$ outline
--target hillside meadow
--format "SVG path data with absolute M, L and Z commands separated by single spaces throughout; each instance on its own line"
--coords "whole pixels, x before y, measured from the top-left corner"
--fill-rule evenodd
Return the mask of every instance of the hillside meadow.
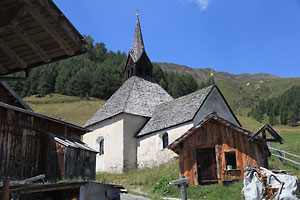
M 32 109 L 36 112 L 50 116 L 59 119 L 79 125 L 83 125 L 105 102 L 105 101 L 94 98 L 89 98 L 89 100 L 84 99 L 77 97 L 63 95 L 55 94 L 50 94 L 41 98 L 33 96 L 24 98 L 24 99 Z

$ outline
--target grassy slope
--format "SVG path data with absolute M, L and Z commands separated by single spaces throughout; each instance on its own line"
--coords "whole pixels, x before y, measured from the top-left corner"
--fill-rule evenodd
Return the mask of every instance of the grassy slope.
M 75 124 L 82 125 L 106 102 L 95 98 L 90 98 L 90 100 L 84 100 L 77 97 L 66 96 L 64 95 L 53 94 L 51 95 L 47 95 L 42 98 L 38 98 L 33 96 L 31 97 L 27 97 L 24 99 L 34 111 L 40 113 L 66 121 L 70 122 Z
M 228 102 L 233 108 L 237 112 L 243 115 L 247 114 L 254 103 L 254 104 L 260 99 L 265 99 L 278 96 L 288 89 L 295 85 L 300 85 L 300 78 L 279 78 L 277 79 L 260 81 L 258 80 L 243 81 L 243 80 L 239 81 L 235 80 L 217 80 L 215 81 L 218 86 L 222 92 Z

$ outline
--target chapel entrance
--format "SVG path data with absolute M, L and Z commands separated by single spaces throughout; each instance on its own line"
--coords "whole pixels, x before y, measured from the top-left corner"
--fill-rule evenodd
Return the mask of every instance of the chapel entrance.
M 198 183 L 201 184 L 217 183 L 218 181 L 217 175 L 216 158 L 215 148 L 204 148 L 202 149 L 198 149 L 196 150 L 197 156 L 197 165 L 198 179 Z

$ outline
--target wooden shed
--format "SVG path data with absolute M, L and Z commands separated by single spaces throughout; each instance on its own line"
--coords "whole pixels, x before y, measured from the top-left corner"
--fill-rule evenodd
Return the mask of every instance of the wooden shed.
M 80 141 L 82 135 L 89 131 L 89 130 L 80 126 L 37 113 L 32 110 L 6 83 L 0 81 L 0 91 L 4 91 L 0 95 L 0 100 L 5 102 L 0 102 L 0 179 L 4 179 L 9 178 L 18 180 L 32 177 L 41 174 L 45 174 L 47 180 L 54 181 L 65 178 L 81 177 L 87 179 L 95 179 L 95 161 L 97 152 Z
M 244 129 L 220 117 L 216 113 L 212 113 L 205 118 L 199 123 L 169 145 L 169 149 L 170 149 L 179 154 L 179 161 L 180 173 L 186 177 L 190 177 L 190 183 L 193 184 L 222 183 L 223 180 L 230 179 L 243 178 L 245 165 L 256 166 L 262 166 L 268 168 L 268 157 L 271 155 L 263 137 L 257 136 L 253 139 L 254 133 Z M 253 138 L 252 142 L 248 141 L 251 137 Z
M 96 154 L 99 152 L 89 147 L 84 143 L 77 139 L 71 138 L 67 138 L 60 136 L 50 134 L 50 144 L 48 149 L 50 157 L 53 161 L 48 164 L 49 174 L 50 172 L 52 177 L 65 178 L 72 178 L 81 177 L 85 179 L 95 179 L 96 171 L 95 167 L 96 165 Z

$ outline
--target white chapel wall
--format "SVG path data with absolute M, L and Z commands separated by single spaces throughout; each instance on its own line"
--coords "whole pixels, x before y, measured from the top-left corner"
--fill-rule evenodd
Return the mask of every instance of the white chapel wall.
M 137 162 L 137 144 L 136 137 L 135 137 L 137 133 L 147 121 L 149 119 L 144 117 L 135 115 L 128 114 L 124 114 L 124 136 L 123 134 L 124 140 L 124 149 L 123 153 L 124 159 L 124 170 L 130 169 L 132 168 L 136 168 Z
M 83 141 L 91 147 L 99 150 L 99 144 L 96 140 L 100 137 L 104 137 L 104 154 L 102 155 L 96 154 L 96 171 L 98 172 L 105 171 L 115 173 L 119 173 L 123 171 L 123 145 L 124 141 L 123 138 L 123 134 L 124 114 L 120 114 L 108 119 L 107 119 L 87 128 L 94 130 L 92 132 L 86 133 L 83 137 Z
M 215 112 L 221 117 L 237 125 L 238 125 L 238 123 L 235 119 L 233 115 L 231 113 L 228 107 L 223 99 L 221 95 L 216 88 L 213 88 L 213 89 L 200 109 L 194 118 L 194 124 L 195 124 L 199 123 L 202 119 L 209 115 L 210 113 Z
M 193 126 L 193 122 L 189 120 L 189 122 L 169 128 L 152 133 L 141 137 L 137 138 L 137 167 L 140 168 L 149 168 L 161 165 L 162 164 L 166 163 L 178 157 L 178 155 L 172 151 L 166 148 L 163 148 L 163 144 L 162 139 L 163 134 L 167 132 L 169 137 L 169 145 L 189 129 Z

